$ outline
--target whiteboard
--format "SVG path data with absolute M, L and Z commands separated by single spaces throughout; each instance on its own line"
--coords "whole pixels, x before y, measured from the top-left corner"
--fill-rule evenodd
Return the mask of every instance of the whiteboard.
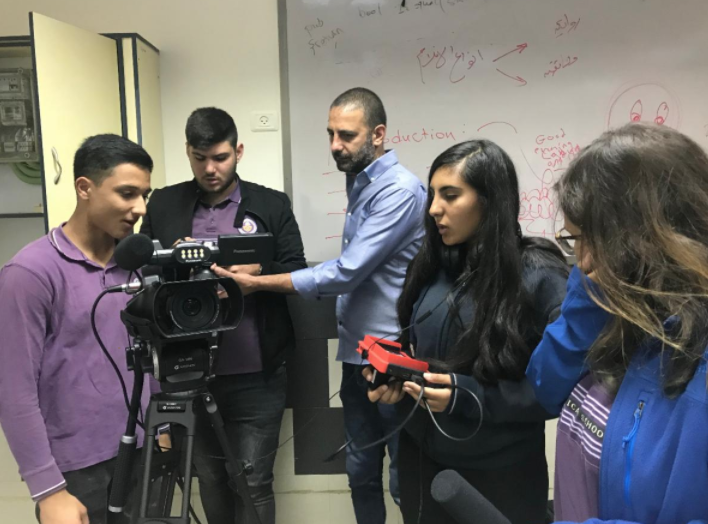
M 572 158 L 604 130 L 633 120 L 654 121 L 679 129 L 705 147 L 708 143 L 708 0 L 380 0 L 285 0 L 286 22 L 287 86 L 293 203 L 309 260 L 325 260 L 338 257 L 347 202 L 344 175 L 337 171 L 330 154 L 326 128 L 329 104 L 338 94 L 353 86 L 369 87 L 382 97 L 388 116 L 386 147 L 396 149 L 400 162 L 427 183 L 428 169 L 435 157 L 452 144 L 472 138 L 491 138 L 512 156 L 519 176 L 522 206 L 519 219 L 525 234 L 552 237 L 559 221 L 551 189 Z

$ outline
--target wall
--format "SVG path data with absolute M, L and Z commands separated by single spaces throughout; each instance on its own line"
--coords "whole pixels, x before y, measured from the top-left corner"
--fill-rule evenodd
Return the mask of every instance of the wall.
M 41 186 L 27 184 L 19 180 L 12 171 L 9 164 L 0 163 L 0 213 L 24 213 L 41 212 L 42 198 Z M 44 232 L 44 218 L 24 217 L 22 218 L 0 218 L 0 267 L 4 264 L 21 248 L 28 242 L 40 237 Z M 0 69 L 27 68 L 31 68 L 31 58 L 19 57 L 10 58 L 4 57 L 0 59 Z
M 0 19 L 0 36 L 29 35 L 28 11 L 34 11 L 89 30 L 106 33 L 137 32 L 160 49 L 163 117 L 167 182 L 171 184 L 189 179 L 191 175 L 184 151 L 184 125 L 190 112 L 199 106 L 214 105 L 228 111 L 236 121 L 247 151 L 240 170 L 244 178 L 278 189 L 283 189 L 281 138 L 280 131 L 253 133 L 248 129 L 250 112 L 256 110 L 280 111 L 280 98 L 276 1 L 259 2 L 207 0 L 196 2 L 185 0 L 123 0 L 119 2 L 96 2 L 76 0 L 14 0 L 3 3 Z

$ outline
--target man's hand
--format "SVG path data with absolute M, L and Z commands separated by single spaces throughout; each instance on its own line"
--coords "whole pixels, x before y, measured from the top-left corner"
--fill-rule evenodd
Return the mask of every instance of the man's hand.
M 172 443 L 170 434 L 164 433 L 159 435 L 158 440 L 158 445 L 161 451 L 169 451 L 172 447 Z
M 257 283 L 259 277 L 257 277 L 245 272 L 233 272 L 228 269 L 223 268 L 213 264 L 210 269 L 218 276 L 224 278 L 231 278 L 238 284 L 244 296 L 259 290 Z M 231 266 L 231 268 L 241 268 L 248 267 L 250 266 Z
M 427 402 L 432 412 L 444 412 L 449 403 L 452 393 L 452 389 L 448 387 L 440 388 L 431 388 L 425 387 L 423 395 Z M 425 381 L 432 384 L 451 385 L 451 378 L 449 374 L 439 374 L 425 373 L 424 376 Z M 417 400 L 420 394 L 421 386 L 412 381 L 406 381 L 403 385 L 403 391 L 407 393 Z M 425 407 L 421 402 L 423 409 Z
M 234 265 L 228 266 L 224 268 L 231 273 L 244 275 L 257 276 L 261 275 L 262 271 L 262 267 L 261 264 L 249 264 L 247 265 Z
M 172 244 L 171 248 L 175 248 L 178 244 L 185 242 L 192 242 L 196 239 L 189 237 L 185 237 L 184 239 L 180 238 L 179 238 Z
M 87 509 L 77 498 L 72 495 L 65 489 L 49 496 L 39 502 L 40 520 L 40 524 L 89 524 Z
M 294 294 L 296 291 L 293 285 L 290 273 L 275 274 L 258 276 L 254 276 L 248 272 L 248 267 L 252 272 L 256 265 L 238 266 L 232 266 L 227 269 L 212 265 L 211 269 L 217 276 L 229 278 L 233 279 L 240 287 L 244 296 L 254 292 L 261 291 L 289 294 Z M 238 268 L 237 272 L 230 271 L 233 268 Z
M 367 394 L 370 402 L 374 403 L 379 402 L 385 404 L 396 404 L 406 395 L 402 390 L 403 383 L 399 380 L 395 380 L 380 386 L 374 390 L 367 390 Z M 362 374 L 369 383 L 373 380 L 373 371 L 371 367 L 367 366 L 362 370 Z

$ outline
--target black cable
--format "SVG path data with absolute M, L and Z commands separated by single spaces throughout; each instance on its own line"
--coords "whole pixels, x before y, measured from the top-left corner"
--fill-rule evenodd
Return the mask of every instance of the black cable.
M 440 427 L 431 410 L 424 396 L 424 391 L 425 387 L 421 386 L 420 393 L 413 408 L 404 421 L 393 430 L 383 437 L 361 448 L 356 449 L 352 449 L 352 452 L 360 452 L 381 444 L 403 429 L 413 416 L 415 412 L 415 408 L 419 406 L 422 400 L 426 407 L 436 427 L 442 435 L 451 440 L 459 442 L 463 442 L 472 439 L 480 431 L 483 421 L 483 410 L 481 402 L 475 393 L 468 389 L 462 386 L 452 384 L 448 386 L 444 388 L 463 390 L 474 398 L 478 405 L 480 412 L 480 419 L 478 424 L 474 431 L 469 435 L 464 437 L 455 437 L 447 433 Z M 331 461 L 338 454 L 351 444 L 354 439 L 349 439 L 349 441 L 342 446 L 324 461 Z
M 424 403 L 431 418 L 437 429 L 442 435 L 451 440 L 458 442 L 464 442 L 469 440 L 476 436 L 480 429 L 483 423 L 483 407 L 477 395 L 465 387 L 454 384 L 449 386 L 451 390 L 459 389 L 471 395 L 477 403 L 480 415 L 478 424 L 474 431 L 470 435 L 463 437 L 455 437 L 445 432 L 438 423 L 426 399 L 424 399 Z
M 291 436 L 281 443 L 274 449 L 265 455 L 263 455 L 252 460 L 251 463 L 266 459 L 272 455 L 303 432 L 322 414 L 323 410 L 320 410 L 297 431 Z M 356 375 L 352 374 L 337 391 L 328 398 L 328 403 L 334 398 L 348 385 L 351 380 L 356 379 Z M 370 344 L 367 351 L 375 344 L 389 336 L 400 334 L 414 325 L 410 325 L 403 330 L 397 332 L 386 334 Z M 225 456 L 210 456 L 210 458 L 221 460 L 225 460 Z M 359 366 L 362 366 L 365 359 L 362 354 Z
M 251 464 L 267 458 L 276 453 L 280 449 L 299 435 L 306 429 L 324 412 L 320 410 L 297 431 L 291 436 L 280 444 L 273 450 L 265 455 L 256 458 L 251 461 Z M 413 324 L 402 330 L 384 335 L 370 344 L 366 351 L 370 350 L 374 345 L 387 337 L 394 335 L 401 334 L 406 330 L 411 328 Z M 352 374 L 342 385 L 338 391 L 328 398 L 328 403 L 340 393 L 349 383 L 352 379 L 356 379 L 356 375 Z M 359 366 L 362 366 L 365 359 L 362 354 Z M 209 458 L 221 459 L 225 459 L 225 457 L 217 456 L 212 456 Z
M 421 387 L 420 393 L 412 409 L 400 425 L 383 437 L 373 442 L 368 444 L 361 448 L 351 448 L 351 452 L 355 453 L 363 451 L 379 445 L 386 442 L 392 436 L 396 434 L 403 429 L 407 423 L 411 420 L 415 413 L 416 408 L 419 406 L 423 397 L 424 391 Z M 353 442 L 353 438 L 350 438 L 345 444 L 325 459 L 325 463 L 334 459 L 338 454 L 349 446 Z
M 440 428 L 428 404 L 427 400 L 424 400 L 427 410 L 437 429 L 445 436 L 450 439 L 461 442 L 462 441 L 468 440 L 475 436 L 481 428 L 483 417 L 482 405 L 477 396 L 469 390 L 461 386 L 457 386 L 457 388 L 467 392 L 473 396 L 477 402 L 480 409 L 480 421 L 476 429 L 470 436 L 463 438 L 452 437 Z M 423 494 L 423 450 L 422 446 L 418 446 L 419 454 L 419 503 L 417 520 L 417 524 L 420 524 L 423 512 L 423 503 L 424 499 Z
M 142 403 L 139 408 L 139 412 L 138 421 L 139 426 L 144 429 L 144 416 Z M 132 270 L 129 274 L 127 279 L 126 284 L 131 284 L 134 275 L 136 279 L 140 277 L 136 271 Z M 128 348 L 131 344 L 130 333 L 126 324 L 126 331 L 128 344 Z
M 104 289 L 95 300 L 92 307 L 90 319 L 93 332 L 95 338 L 104 354 L 109 361 L 119 380 L 128 412 L 130 412 L 130 403 L 125 382 L 116 363 L 106 348 L 97 330 L 95 319 L 95 315 L 97 307 L 101 299 L 107 294 L 112 291 L 108 289 Z M 136 423 L 144 430 L 144 425 L 139 421 Z
M 465 282 L 461 281 L 456 284 L 436 306 L 429 310 L 403 329 L 393 332 L 387 333 L 383 335 L 370 344 L 366 351 L 368 352 L 375 344 L 392 336 L 399 336 L 408 330 L 428 319 L 437 309 L 447 301 L 450 295 L 464 287 Z M 320 410 L 296 432 L 290 437 L 281 443 L 272 451 L 251 461 L 253 463 L 269 457 L 306 430 L 325 410 Z M 339 390 L 329 397 L 328 402 L 338 395 L 349 383 L 352 379 L 356 379 L 356 375 L 352 374 L 342 385 Z M 352 441 L 351 439 L 329 457 L 330 460 L 348 446 Z M 363 355 L 358 366 L 362 366 L 365 359 Z M 225 459 L 225 457 L 210 456 L 211 458 L 220 459 Z M 386 439 L 386 440 L 396 432 L 394 430 Z
M 320 410 L 297 431 L 290 437 L 281 443 L 272 451 L 267 454 L 254 459 L 250 462 L 254 463 L 269 457 L 274 454 L 280 449 L 299 435 L 306 429 L 322 414 L 323 410 Z M 413 323 L 402 330 L 395 332 L 386 334 L 376 340 L 370 344 L 366 351 L 370 350 L 372 346 L 390 336 L 403 334 L 407 330 L 414 326 Z M 342 385 L 338 391 L 328 398 L 328 403 L 334 398 L 348 385 L 351 380 L 356 379 L 356 375 L 352 374 Z M 348 441 L 345 445 L 332 455 L 332 458 L 348 445 L 352 441 Z M 362 354 L 360 362 L 357 366 L 362 366 L 365 359 Z M 225 459 L 225 457 L 215 457 L 213 456 L 210 458 Z M 427 313 L 432 313 L 434 309 Z M 443 303 L 441 302 L 436 308 Z

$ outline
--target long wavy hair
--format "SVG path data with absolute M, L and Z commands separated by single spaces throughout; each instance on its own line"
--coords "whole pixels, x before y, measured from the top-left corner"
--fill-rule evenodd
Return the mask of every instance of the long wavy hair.
M 433 362 L 441 371 L 457 371 L 471 374 L 484 383 L 494 384 L 503 379 L 519 380 L 523 377 L 531 352 L 542 333 L 529 337 L 533 321 L 530 299 L 524 290 L 521 272 L 529 263 L 539 265 L 549 260 L 565 272 L 565 263 L 562 253 L 553 243 L 544 239 L 522 236 L 518 221 L 520 204 L 518 182 L 515 168 L 509 156 L 495 143 L 485 140 L 472 140 L 452 146 L 437 157 L 430 168 L 428 186 L 437 170 L 443 167 L 456 167 L 463 180 L 477 192 L 482 211 L 480 224 L 472 239 L 465 245 L 450 247 L 444 245 L 433 218 L 428 214 L 434 197 L 430 189 L 424 221 L 425 235 L 420 251 L 410 264 L 397 306 L 400 326 L 410 325 L 414 305 L 424 288 L 431 284 L 443 264 L 444 250 L 457 249 L 464 261 L 456 285 L 460 291 L 456 300 L 450 299 L 451 316 L 455 317 L 463 300 L 471 299 L 475 309 L 474 320 L 466 325 L 443 362 Z M 409 341 L 405 331 L 402 339 L 405 348 Z
M 646 342 L 653 338 L 659 351 L 669 351 L 663 361 L 663 388 L 668 397 L 680 394 L 694 375 L 708 344 L 708 155 L 692 140 L 671 128 L 645 124 L 630 124 L 603 134 L 579 154 L 556 186 L 561 210 L 567 219 L 580 228 L 582 249 L 591 254 L 593 275 L 602 292 L 602 296 L 593 295 L 594 300 L 614 316 L 589 352 L 588 359 L 590 370 L 616 393 L 633 357 Z

